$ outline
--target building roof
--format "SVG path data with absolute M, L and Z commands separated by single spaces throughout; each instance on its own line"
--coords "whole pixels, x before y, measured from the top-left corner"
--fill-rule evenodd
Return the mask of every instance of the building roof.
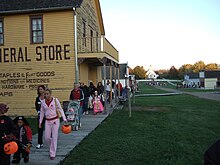
M 187 74 L 189 77 L 189 79 L 199 79 L 199 73 L 189 73 Z
M 205 78 L 220 78 L 220 70 L 218 71 L 205 71 Z
M 18 13 L 25 13 L 37 11 L 56 10 L 68 9 L 72 9 L 74 7 L 79 7 L 81 4 L 83 0 L 0 0 L 0 15 Z

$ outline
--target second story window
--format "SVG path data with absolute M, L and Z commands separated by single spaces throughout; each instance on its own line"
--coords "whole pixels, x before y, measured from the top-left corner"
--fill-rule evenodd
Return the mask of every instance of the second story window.
M 3 45 L 4 43 L 4 30 L 3 23 L 3 19 L 0 19 L 0 45 Z
M 82 31 L 83 43 L 82 43 L 85 47 L 86 45 L 86 23 L 83 19 L 83 25 L 82 29 L 83 27 Z
M 36 43 L 43 43 L 43 21 L 42 16 L 35 16 L 31 17 L 31 43 L 35 44 Z

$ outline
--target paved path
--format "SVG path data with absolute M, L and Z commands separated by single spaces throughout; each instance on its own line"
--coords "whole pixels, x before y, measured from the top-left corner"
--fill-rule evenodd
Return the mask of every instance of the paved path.
M 172 92 L 180 93 L 179 92 L 186 94 L 192 95 L 200 98 L 208 99 L 218 101 L 220 101 L 220 93 L 218 92 L 190 92 L 182 91 L 175 89 L 165 88 L 157 86 L 158 87 L 154 86 L 157 88 L 165 91 Z
M 49 149 L 46 145 L 42 148 L 41 149 L 37 149 L 34 147 L 31 148 L 30 161 L 26 164 L 33 165 L 56 165 L 60 163 L 78 144 L 101 124 L 108 116 L 108 115 L 112 113 L 113 109 L 113 108 L 108 107 L 108 114 L 88 115 L 86 115 L 81 118 L 82 126 L 78 131 L 73 131 L 69 134 L 66 135 L 61 132 L 61 130 L 59 130 L 59 135 L 58 144 L 57 155 L 55 160 L 50 160 L 49 153 Z M 33 144 L 36 145 L 37 143 L 37 135 L 33 135 Z M 23 165 L 25 164 L 22 159 L 20 163 L 20 164 Z

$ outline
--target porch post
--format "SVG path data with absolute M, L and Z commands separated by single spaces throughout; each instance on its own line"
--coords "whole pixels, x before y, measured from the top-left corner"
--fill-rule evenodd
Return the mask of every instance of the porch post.
M 118 76 L 118 96 L 119 98 L 121 94 L 120 91 L 121 93 L 120 89 L 120 85 L 119 87 L 120 83 L 120 66 L 119 63 L 117 68 Z
M 104 108 L 104 113 L 107 114 L 106 103 L 107 103 L 106 96 L 106 67 L 107 59 L 105 56 L 102 60 L 103 64 L 103 72 L 104 86 L 104 97 L 105 101 Z
M 114 68 L 114 74 L 115 84 L 114 88 L 115 98 L 115 103 L 117 103 L 118 99 L 116 88 L 116 79 L 117 81 L 116 74 L 117 69 L 116 66 L 117 68 L 117 63 L 115 63 Z
M 112 60 L 110 63 L 110 107 L 113 107 L 112 102 Z

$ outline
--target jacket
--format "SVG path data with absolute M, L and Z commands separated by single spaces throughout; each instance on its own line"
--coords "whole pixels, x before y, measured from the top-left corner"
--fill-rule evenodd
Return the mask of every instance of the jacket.
M 53 98 L 53 99 L 48 108 L 48 105 L 47 105 L 45 100 L 42 101 L 41 108 L 40 118 L 39 122 L 41 125 L 44 117 L 47 119 L 51 119 L 56 117 L 57 115 L 58 117 L 57 111 L 57 109 L 60 113 L 64 121 L 66 121 L 66 117 L 59 101 L 57 98 Z

